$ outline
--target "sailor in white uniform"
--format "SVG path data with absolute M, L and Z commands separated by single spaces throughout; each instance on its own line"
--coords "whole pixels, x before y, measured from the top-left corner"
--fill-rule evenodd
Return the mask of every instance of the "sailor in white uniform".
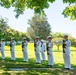
M 28 62 L 28 53 L 27 49 L 28 43 L 26 39 L 26 38 L 25 36 L 22 40 L 22 49 L 24 62 Z
M 45 46 L 43 39 L 42 41 L 41 39 L 41 51 L 40 49 L 42 60 L 46 60 L 45 55 L 45 49 L 46 51 Z
M 64 61 L 65 69 L 71 69 L 70 58 L 70 50 L 71 42 L 68 38 L 68 35 L 64 35 L 64 38 L 62 42 L 63 51 L 63 55 Z
M 35 55 L 36 59 L 36 63 L 39 64 L 41 63 L 40 54 L 40 43 L 39 36 L 36 36 L 36 38 L 34 42 Z
M 15 49 L 16 43 L 13 37 L 10 42 L 10 48 L 11 56 L 11 60 L 16 60 L 15 55 Z
M 47 47 L 47 51 L 48 59 L 48 66 L 53 67 L 54 63 L 53 52 L 52 47 L 53 49 L 53 45 L 52 38 L 51 36 L 48 36 L 47 43 L 46 42 Z
M 5 43 L 4 39 L 1 39 L 0 48 L 1 46 L 1 51 L 2 59 L 5 59 L 5 54 L 4 53 L 5 47 Z

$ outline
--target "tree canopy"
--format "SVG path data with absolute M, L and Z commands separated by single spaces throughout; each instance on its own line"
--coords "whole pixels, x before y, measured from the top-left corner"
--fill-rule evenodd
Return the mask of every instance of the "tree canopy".
M 47 18 L 44 14 L 44 16 L 40 16 L 39 14 L 35 14 L 32 18 L 33 19 L 28 20 L 28 25 L 29 23 L 30 27 L 28 27 L 27 32 L 29 37 L 33 40 L 34 40 L 36 36 L 39 36 L 41 40 L 42 39 L 46 39 L 46 37 L 50 34 L 51 30 L 50 24 L 48 23 Z
M 23 14 L 25 10 L 29 8 L 30 9 L 32 9 L 36 12 L 34 13 L 39 13 L 44 12 L 45 7 L 46 8 L 49 8 L 50 4 L 48 3 L 52 3 L 56 1 L 54 0 L 0 0 L 0 6 L 5 7 L 3 8 L 7 8 L 14 7 L 14 12 L 16 12 L 16 18 L 21 14 Z M 64 4 L 65 3 L 66 3 L 69 5 L 64 9 L 62 14 L 66 17 L 70 17 L 71 21 L 72 20 L 76 19 L 76 0 L 62 0 Z
M 62 15 L 63 13 L 64 17 L 70 17 L 71 20 L 75 20 L 76 18 L 76 0 L 63 0 L 64 3 L 68 3 L 69 5 L 64 9 Z
M 8 29 L 7 18 L 2 18 L 2 16 L 0 16 L 0 40 L 2 37 L 2 35 L 3 37 L 6 32 L 7 27 Z

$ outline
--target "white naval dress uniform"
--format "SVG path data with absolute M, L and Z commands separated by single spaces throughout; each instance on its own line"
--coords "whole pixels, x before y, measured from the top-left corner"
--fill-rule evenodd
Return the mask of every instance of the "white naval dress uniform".
M 34 43 L 35 45 L 35 51 L 36 63 L 41 63 L 40 54 L 40 41 L 38 40 L 37 42 L 36 39 Z
M 15 55 L 15 48 L 16 42 L 14 41 L 12 42 L 11 40 L 10 44 L 10 48 L 11 56 L 11 60 L 16 60 Z
M 53 51 L 52 50 L 53 46 L 53 42 L 52 41 L 48 41 L 47 43 L 48 51 L 47 49 L 48 59 L 48 64 L 49 66 L 53 66 L 54 64 Z
M 2 41 L 1 44 L 1 51 L 2 59 L 5 59 L 4 51 L 5 47 L 5 42 Z
M 42 60 L 46 60 L 45 56 L 45 52 L 46 48 L 45 50 L 45 44 L 41 42 L 41 51 L 40 49 Z
M 71 41 L 69 40 L 64 40 L 65 42 L 64 43 L 65 45 L 63 53 L 64 62 L 65 68 L 69 68 L 70 69 L 71 68 L 70 59 L 70 51 Z M 63 42 L 63 41 L 62 40 L 62 42 Z
M 23 46 L 22 46 L 23 58 L 25 62 L 28 62 L 28 53 L 27 49 L 28 43 L 27 41 L 24 42 L 23 40 L 22 43 Z

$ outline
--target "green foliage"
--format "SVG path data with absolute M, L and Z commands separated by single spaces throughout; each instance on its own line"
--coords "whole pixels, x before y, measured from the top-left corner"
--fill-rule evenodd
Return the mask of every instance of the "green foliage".
M 6 8 L 10 8 L 11 6 L 15 8 L 14 10 L 17 14 L 16 15 L 16 19 L 21 13 L 22 15 L 26 8 L 28 8 L 32 9 L 36 12 L 34 13 L 40 13 L 45 11 L 42 9 L 50 7 L 49 6 L 49 2 L 53 3 L 55 0 L 0 0 L 0 5 Z
M 16 17 L 17 19 L 19 15 L 24 13 L 24 12 L 26 8 L 29 9 L 29 8 L 34 10 L 35 13 L 43 13 L 41 12 L 45 13 L 44 10 L 45 8 L 49 8 L 49 2 L 52 3 L 56 1 L 54 0 L 0 0 L 0 6 L 7 8 L 14 7 L 14 9 L 15 7 L 14 12 L 16 12 L 15 18 Z M 66 17 L 70 17 L 71 20 L 75 20 L 76 18 L 76 0 L 63 0 L 63 3 L 66 3 L 72 6 L 68 6 L 64 9 L 62 14 Z
M 76 39 L 70 36 L 69 38 L 71 41 L 72 46 L 75 47 L 76 47 Z
M 50 24 L 49 24 L 45 15 L 43 16 L 42 16 L 38 14 L 35 15 L 31 18 L 33 19 L 28 20 L 28 24 L 31 26 L 27 29 L 28 36 L 32 39 L 35 39 L 35 36 L 40 36 L 40 39 L 46 39 L 46 38 L 50 33 L 51 29 Z
M 29 39 L 26 35 L 26 33 L 20 32 L 9 27 L 6 31 L 5 37 L 4 38 L 9 41 L 12 37 L 14 37 L 16 41 L 21 41 L 23 37 L 26 37 L 29 42 Z
M 3 39 L 4 37 L 4 39 L 9 41 L 12 37 L 14 37 L 16 41 L 22 40 L 23 37 L 26 37 L 29 42 L 29 38 L 26 36 L 26 33 L 20 32 L 9 27 L 7 23 L 8 23 L 8 19 L 6 18 L 0 17 L 0 41 L 2 37 Z
M 52 36 L 54 44 L 57 46 L 57 50 L 61 50 L 59 49 L 61 45 L 60 43 L 57 43 L 62 40 L 64 35 L 63 33 L 57 32 L 55 33 L 51 32 L 50 35 Z
M 76 0 L 63 0 L 63 3 L 70 3 L 68 4 L 75 3 L 76 1 Z
M 2 16 L 0 16 L 0 41 L 2 37 L 3 38 L 2 36 L 5 36 L 6 30 L 8 27 L 7 22 L 7 18 L 2 18 Z
M 71 20 L 75 20 L 76 18 L 76 5 L 71 5 L 73 6 L 69 6 L 64 9 L 62 15 L 63 13 L 64 17 L 70 17 Z
M 71 20 L 76 20 L 76 0 L 63 0 L 63 3 L 68 3 L 70 5 L 68 6 L 64 9 L 62 13 L 64 16 L 64 17 L 68 18 L 66 17 L 70 17 Z

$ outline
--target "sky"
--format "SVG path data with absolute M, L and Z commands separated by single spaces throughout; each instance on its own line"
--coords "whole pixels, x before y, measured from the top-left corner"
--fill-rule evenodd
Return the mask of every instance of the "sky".
M 47 16 L 48 20 L 48 21 L 50 24 L 52 28 L 52 32 L 56 32 L 67 33 L 71 34 L 75 39 L 76 37 L 76 20 L 73 20 L 73 21 L 68 18 L 63 18 L 65 17 L 61 14 L 63 10 L 68 4 L 63 4 L 61 0 L 56 0 L 55 2 L 51 4 L 50 2 L 50 7 L 47 9 L 45 9 L 45 12 Z M 30 20 L 34 14 L 34 11 L 29 9 L 26 9 L 23 15 L 20 15 L 18 19 L 15 18 L 15 14 L 17 13 L 13 12 L 14 8 L 12 8 L 12 7 L 8 9 L 1 7 L 0 8 L 0 14 L 4 19 L 5 17 L 8 18 L 9 22 L 8 20 L 8 25 L 12 28 L 19 31 L 26 32 L 27 31 L 27 27 L 29 27 L 28 22 L 27 24 L 29 18 Z

